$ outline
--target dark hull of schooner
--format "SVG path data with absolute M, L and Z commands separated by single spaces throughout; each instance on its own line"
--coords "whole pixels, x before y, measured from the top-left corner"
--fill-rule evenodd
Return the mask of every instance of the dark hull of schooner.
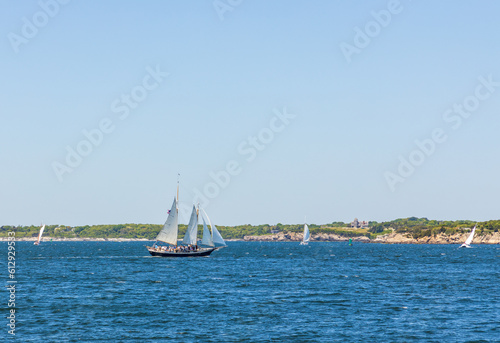
M 172 252 L 174 251 L 164 251 L 156 250 L 150 247 L 147 247 L 149 252 L 152 256 L 161 257 L 199 257 L 208 256 L 214 251 L 218 249 L 216 248 L 202 248 L 196 251 Z

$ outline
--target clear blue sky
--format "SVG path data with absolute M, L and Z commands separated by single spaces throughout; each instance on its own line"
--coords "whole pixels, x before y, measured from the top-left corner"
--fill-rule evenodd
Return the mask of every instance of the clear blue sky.
M 498 42 L 500 3 L 493 1 L 394 1 L 218 1 L 218 12 L 213 1 L 117 1 L 89 2 L 74 0 L 62 5 L 54 0 L 30 1 L 0 1 L 0 5 L 1 65 L 0 102 L 0 224 L 64 224 L 163 223 L 176 191 L 177 176 L 180 172 L 180 202 L 187 208 L 196 200 L 197 189 L 206 199 L 202 201 L 213 222 L 220 225 L 298 223 L 306 222 L 320 224 L 354 219 L 380 221 L 412 216 L 446 220 L 466 219 L 477 220 L 498 219 L 500 120 L 500 46 Z M 227 168 L 234 174 L 214 188 L 212 176 Z M 437 128 L 442 138 L 422 150 L 414 141 L 428 142 Z M 68 165 L 68 148 L 85 153 Z M 466 103 L 469 110 L 463 118 L 454 106 Z M 94 145 L 82 131 L 108 130 L 94 135 Z M 406 170 L 399 157 L 416 165 Z M 293 116 L 281 121 L 275 111 Z

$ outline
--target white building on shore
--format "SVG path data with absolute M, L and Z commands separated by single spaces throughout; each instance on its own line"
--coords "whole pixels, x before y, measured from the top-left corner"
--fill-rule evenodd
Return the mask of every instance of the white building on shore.
M 359 221 L 356 217 L 352 223 L 351 221 L 351 227 L 354 228 L 365 228 L 369 226 L 368 221 Z

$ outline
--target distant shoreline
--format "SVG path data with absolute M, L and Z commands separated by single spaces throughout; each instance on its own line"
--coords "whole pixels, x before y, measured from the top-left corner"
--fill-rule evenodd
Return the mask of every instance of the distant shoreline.
M 467 234 L 463 234 L 428 236 L 416 239 L 400 233 L 393 233 L 391 234 L 381 235 L 373 239 L 364 236 L 350 237 L 346 237 L 333 234 L 322 234 L 312 235 L 311 239 L 311 243 L 318 242 L 346 242 L 351 238 L 353 242 L 362 243 L 397 244 L 461 244 L 467 238 Z M 227 242 L 300 242 L 302 239 L 302 234 L 292 233 L 291 232 L 285 233 L 282 232 L 277 234 L 256 236 L 246 236 L 242 239 L 226 239 Z M 44 237 L 41 242 L 143 242 L 153 242 L 154 240 L 142 238 L 72 238 L 50 237 Z M 484 235 L 479 235 L 474 238 L 473 244 L 500 244 L 500 232 Z M 34 242 L 37 237 L 24 237 L 20 238 L 16 238 L 15 241 L 20 242 Z M 0 241 L 9 241 L 8 237 L 0 237 Z
M 455 234 L 449 235 L 441 234 L 416 238 L 411 237 L 409 234 L 392 232 L 384 235 L 379 235 L 375 238 L 371 239 L 365 236 L 348 237 L 335 234 L 320 233 L 311 236 L 311 241 L 347 241 L 350 239 L 355 242 L 391 244 L 462 244 L 467 238 L 470 233 Z M 245 241 L 293 241 L 298 242 L 302 240 L 302 233 L 289 232 L 285 233 L 281 232 L 273 235 L 253 236 L 244 236 Z M 496 232 L 489 234 L 477 235 L 474 237 L 473 244 L 500 244 L 500 232 Z
M 57 242 L 83 241 L 96 242 L 108 242 L 106 241 L 115 242 L 143 241 L 146 242 L 155 240 L 136 238 L 72 238 L 50 237 L 43 237 L 41 242 L 48 242 L 52 241 Z M 29 242 L 29 241 L 33 242 L 38 239 L 35 237 L 24 237 L 20 238 L 16 238 L 15 241 L 18 242 L 24 241 Z M 10 240 L 6 237 L 0 237 L 0 241 L 7 241 Z
M 58 242 L 78 242 L 82 241 L 95 242 L 136 242 L 134 241 L 141 242 L 154 242 L 154 239 L 136 238 L 72 238 L 50 237 L 43 237 L 41 242 L 51 242 L 49 241 Z M 35 237 L 23 237 L 21 238 L 16 238 L 15 241 L 18 242 L 33 242 L 38 239 Z M 238 241 L 245 241 L 242 239 L 226 239 L 225 242 Z M 0 237 L 0 242 L 5 241 L 5 242 L 9 241 L 9 237 Z

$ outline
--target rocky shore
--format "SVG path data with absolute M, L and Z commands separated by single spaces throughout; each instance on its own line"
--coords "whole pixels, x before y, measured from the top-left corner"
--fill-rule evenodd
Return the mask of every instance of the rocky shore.
M 244 236 L 243 240 L 246 241 L 301 241 L 303 237 L 303 233 L 289 232 L 281 232 L 269 235 L 253 236 Z M 348 241 L 349 237 L 339 236 L 341 235 L 322 233 L 311 235 L 311 241 Z M 365 236 L 361 236 L 359 237 L 351 237 L 352 241 L 361 241 L 368 242 L 371 240 Z
M 468 236 L 469 233 L 449 235 L 440 234 L 435 236 L 428 236 L 416 239 L 408 235 L 399 233 L 390 233 L 392 234 L 380 235 L 373 240 L 365 236 L 351 237 L 352 241 L 371 243 L 402 244 L 462 244 Z M 246 236 L 242 239 L 228 239 L 225 241 L 259 241 L 298 242 L 302 240 L 303 234 L 292 232 L 280 232 L 275 234 L 256 236 Z M 42 241 L 59 241 L 74 242 L 78 241 L 101 242 L 109 241 L 110 242 L 150 241 L 152 241 L 147 239 L 111 238 L 72 238 L 44 237 Z M 500 232 L 496 232 L 491 234 L 477 235 L 474 238 L 473 244 L 500 244 Z M 348 241 L 350 238 L 334 234 L 320 233 L 311 235 L 311 241 Z M 16 241 L 35 241 L 37 237 L 24 237 L 22 238 L 16 238 Z M 0 237 L 0 241 L 7 241 L 8 237 Z
M 449 235 L 440 234 L 436 236 L 429 236 L 416 239 L 408 235 L 397 233 L 388 234 L 378 236 L 374 239 L 371 239 L 365 236 L 352 237 L 353 242 L 354 241 L 373 243 L 402 244 L 462 244 L 468 236 L 469 233 Z M 257 236 L 245 236 L 243 240 L 246 241 L 301 241 L 303 236 L 302 233 L 286 232 L 280 232 L 276 234 Z M 500 232 L 496 232 L 492 234 L 476 235 L 473 242 L 475 244 L 500 244 Z M 320 233 L 318 234 L 311 235 L 311 241 L 348 241 L 349 237 L 340 236 L 335 234 Z
M 406 243 L 411 244 L 460 244 L 464 242 L 469 235 L 469 233 L 449 235 L 439 234 L 435 236 L 428 236 L 416 239 L 406 235 L 398 233 L 393 233 L 391 234 L 379 236 L 370 242 L 381 243 L 387 243 L 402 244 Z M 495 232 L 491 234 L 477 235 L 474 237 L 473 244 L 500 244 L 500 232 Z

